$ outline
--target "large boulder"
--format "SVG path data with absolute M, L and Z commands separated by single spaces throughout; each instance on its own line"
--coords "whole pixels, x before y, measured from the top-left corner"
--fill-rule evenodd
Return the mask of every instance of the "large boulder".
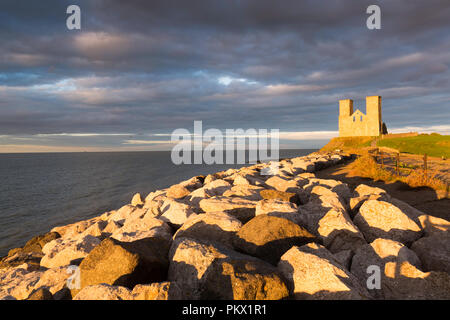
M 424 236 L 441 235 L 445 236 L 446 235 L 450 233 L 450 221 L 448 221 L 444 219 L 424 214 L 423 214 L 418 217 L 419 221 L 424 233 Z
M 205 212 L 215 212 L 220 211 L 228 213 L 238 219 L 242 222 L 246 222 L 255 216 L 256 201 L 253 201 L 235 197 L 230 198 L 221 196 L 216 198 L 216 196 L 211 198 L 201 200 L 199 204 L 201 209 Z
M 355 255 L 353 256 L 350 270 L 360 281 L 361 285 L 366 285 L 367 282 L 372 273 L 369 269 L 370 266 L 375 266 L 379 268 L 381 277 L 380 281 L 381 287 L 380 289 L 370 289 L 369 291 L 373 297 L 380 299 L 384 299 L 387 294 L 397 288 L 391 288 L 392 284 L 384 273 L 385 267 L 386 264 L 392 262 L 400 266 L 403 262 L 407 262 L 419 268 L 421 267 L 421 262 L 415 253 L 399 242 L 388 239 L 379 238 L 374 240 L 374 241 L 357 249 Z
M 418 256 L 422 262 L 423 271 L 442 271 L 446 272 L 450 274 L 450 233 L 444 234 L 446 235 L 438 234 L 422 238 L 418 240 L 412 244 L 411 248 Z
M 7 256 L 0 259 L 0 269 L 7 268 L 16 267 L 26 263 L 35 269 L 39 269 L 40 262 L 44 254 L 43 255 L 42 248 L 48 243 L 61 237 L 57 232 L 50 232 L 43 235 L 36 236 L 31 239 L 21 248 L 13 249 L 9 251 Z
M 299 188 L 296 180 L 290 179 L 282 178 L 278 176 L 273 176 L 271 177 L 265 181 L 266 185 L 270 186 L 276 190 L 284 192 L 295 192 Z
M 266 199 L 258 202 L 256 206 L 255 213 L 256 216 L 264 214 L 283 213 L 298 213 L 298 210 L 297 205 L 289 201 L 285 201 L 277 199 Z
M 121 286 L 113 286 L 108 284 L 102 283 L 103 284 L 92 285 L 85 287 L 74 296 L 73 300 L 133 300 L 133 295 L 129 289 Z
M 224 212 L 207 212 L 209 213 L 194 216 L 186 221 L 180 229 L 175 233 L 174 238 L 186 237 L 194 239 L 203 239 L 209 241 L 217 242 L 232 248 L 233 241 L 236 237 L 236 232 L 242 227 L 242 223 L 237 219 L 231 215 Z
M 192 208 L 188 205 L 182 202 L 175 200 L 167 199 L 161 208 L 162 215 L 158 218 L 169 223 L 176 227 L 180 227 L 187 219 L 190 215 L 195 214 Z
M 59 238 L 48 243 L 42 249 L 44 254 L 45 254 L 41 260 L 40 265 L 47 268 L 52 268 L 69 265 L 74 263 L 74 261 L 84 258 L 100 243 L 99 239 L 90 235 L 85 235 L 87 236 L 72 238 L 74 239 Z
M 318 222 L 317 227 L 314 231 L 322 241 L 326 248 L 333 253 L 336 253 L 343 250 L 350 250 L 354 252 L 358 247 L 366 244 L 364 237 L 360 231 L 355 226 L 346 212 L 333 209 L 330 209 Z
M 231 197 L 238 197 L 243 198 L 249 200 L 258 201 L 262 199 L 262 198 L 259 192 L 265 188 L 263 188 L 259 186 L 249 185 L 235 185 L 230 189 L 224 192 L 222 196 Z
M 357 227 L 360 229 L 369 243 L 378 238 L 385 238 L 400 242 L 408 245 L 421 237 L 422 233 L 421 229 L 410 217 L 397 207 L 390 203 L 384 201 L 372 200 L 367 200 L 361 207 L 358 214 L 355 217 L 353 221 Z
M 153 216 L 147 214 L 142 218 L 130 219 L 126 221 L 122 227 L 114 232 L 111 237 L 117 240 L 124 242 L 129 242 L 151 237 L 158 236 L 169 240 L 172 236 L 172 229 L 167 223 L 160 219 L 152 217 Z
M 342 182 L 330 179 L 325 179 L 311 178 L 306 185 L 303 186 L 303 189 L 307 192 L 311 193 L 315 187 L 322 187 L 328 189 L 336 194 L 344 200 L 347 201 L 351 198 L 352 194 L 347 184 Z
M 300 204 L 300 199 L 297 193 L 279 191 L 277 190 L 266 189 L 260 191 L 260 194 L 263 199 L 276 199 L 284 201 L 288 201 L 296 204 Z
M 181 199 L 185 197 L 191 193 L 191 191 L 187 188 L 179 184 L 175 184 L 177 185 L 173 185 L 167 190 L 166 195 L 168 197 L 174 199 Z
M 14 299 L 21 300 L 25 299 L 32 293 L 35 288 L 36 283 L 39 281 L 42 272 L 36 271 L 29 272 L 28 267 L 25 263 L 24 265 L 13 268 L 1 269 L 0 272 L 0 299 Z
M 56 300 L 64 299 L 68 295 L 67 282 L 68 278 L 72 275 L 68 272 L 68 268 L 65 266 L 59 267 L 45 270 L 41 273 L 39 277 L 39 281 L 34 285 L 34 290 L 44 289 L 48 290 L 52 295 L 52 297 Z
M 170 251 L 170 264 L 168 276 L 169 281 L 175 281 L 181 287 L 183 299 L 280 299 L 287 296 L 287 289 L 280 275 L 274 267 L 258 259 L 238 253 L 220 245 L 198 240 L 186 238 L 179 238 L 174 241 Z
M 230 189 L 231 189 L 232 185 L 228 182 L 222 179 L 216 179 L 204 185 L 203 188 L 208 195 L 211 196 L 219 196 L 223 195 L 224 192 Z
M 88 286 L 104 283 L 117 286 L 124 286 L 131 289 L 137 284 L 161 281 L 166 279 L 168 263 L 167 256 L 169 245 L 166 239 L 156 238 L 147 238 L 131 242 L 122 242 L 109 238 L 103 240 L 101 244 L 94 249 L 80 264 L 81 289 Z M 72 292 L 73 296 L 79 292 L 76 288 Z
M 423 272 L 407 261 L 400 263 L 390 262 L 386 263 L 384 270 L 385 278 L 384 277 L 385 286 L 389 288 L 389 290 L 385 290 L 384 298 L 389 300 L 398 299 L 403 300 L 407 299 L 418 300 L 450 300 L 450 275 L 445 272 Z
M 289 289 L 292 298 L 301 300 L 306 299 L 331 300 L 358 299 L 369 299 L 370 295 L 364 287 L 360 285 L 356 277 L 346 270 L 330 252 L 324 247 L 315 243 L 311 243 L 300 247 L 294 246 L 282 256 L 278 264 L 278 268 L 287 280 Z
M 26 300 L 54 300 L 53 296 L 49 290 L 44 288 L 33 291 Z
M 317 239 L 305 229 L 290 220 L 280 217 L 265 215 L 259 215 L 249 221 L 239 230 L 234 246 L 239 250 L 248 254 L 269 262 L 275 265 L 281 256 L 294 245 L 300 246 Z
M 164 282 L 155 283 L 147 284 L 139 284 L 134 287 L 132 292 L 133 300 L 182 300 L 181 290 L 176 282 L 169 282 Z

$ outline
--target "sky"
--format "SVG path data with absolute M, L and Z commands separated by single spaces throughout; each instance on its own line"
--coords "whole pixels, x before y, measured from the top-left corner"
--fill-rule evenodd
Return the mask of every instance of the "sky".
M 170 135 L 174 129 L 184 128 L 192 132 L 195 121 L 202 121 L 203 129 L 279 129 L 281 148 L 319 148 L 338 133 L 338 100 L 352 98 L 355 107 L 365 111 L 365 96 L 382 95 L 383 119 L 390 132 L 437 132 L 450 135 L 450 2 L 446 0 L 398 0 L 394 1 L 336 0 L 313 1 L 283 0 L 170 0 L 84 1 L 48 0 L 44 1 L 2 0 L 0 4 L 0 152 L 119 151 L 146 150 L 171 150 Z M 368 30 L 366 8 L 373 3 L 381 7 L 381 30 Z M 71 3 L 81 7 L 81 30 L 68 30 L 66 9 Z

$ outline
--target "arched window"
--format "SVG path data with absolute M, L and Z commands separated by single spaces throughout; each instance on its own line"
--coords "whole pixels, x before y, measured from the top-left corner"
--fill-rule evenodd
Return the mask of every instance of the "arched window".
M 353 122 L 355 122 L 355 116 L 353 116 Z
M 361 115 L 360 117 L 360 121 L 362 122 L 363 121 L 363 117 Z

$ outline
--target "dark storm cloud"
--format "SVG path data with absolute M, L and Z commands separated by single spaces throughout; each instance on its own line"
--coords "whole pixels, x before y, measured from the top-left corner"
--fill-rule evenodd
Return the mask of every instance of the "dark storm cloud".
M 364 109 L 364 96 L 382 94 L 384 117 L 389 127 L 434 126 L 450 123 L 449 99 L 450 29 L 450 3 L 446 1 L 314 1 L 232 0 L 146 1 L 142 0 L 102 1 L 1 1 L 0 9 L 0 135 L 33 135 L 45 133 L 90 132 L 143 134 L 170 131 L 179 127 L 191 128 L 194 120 L 203 120 L 205 127 L 232 128 L 279 128 L 286 131 L 332 131 L 337 129 L 337 101 L 342 98 L 353 98 L 357 107 Z M 82 31 L 70 31 L 65 28 L 66 9 L 69 4 L 78 4 L 82 11 Z M 366 7 L 371 4 L 380 4 L 382 12 L 382 29 L 374 31 L 366 29 Z

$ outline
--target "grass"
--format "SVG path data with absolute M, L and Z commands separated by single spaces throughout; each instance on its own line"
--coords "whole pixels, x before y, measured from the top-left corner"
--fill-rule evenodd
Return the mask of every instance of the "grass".
M 441 135 L 434 133 L 432 134 L 422 134 L 413 137 L 391 138 L 380 139 L 377 143 L 377 146 L 383 147 L 387 147 L 395 149 L 402 153 L 418 154 L 419 155 L 427 154 L 428 156 L 437 157 L 445 157 L 446 159 L 450 158 L 450 135 Z
M 341 149 L 341 150 L 350 152 L 359 149 L 371 146 L 372 141 L 376 139 L 376 137 L 339 137 L 337 138 L 333 138 L 320 150 L 325 152 L 329 151 L 333 151 L 337 149 Z
M 386 169 L 382 169 L 373 156 L 367 153 L 364 153 L 359 157 L 350 165 L 350 169 L 353 174 L 363 177 L 370 178 L 374 180 L 381 180 L 385 182 L 391 182 L 400 181 L 405 183 L 412 187 L 429 187 L 435 190 L 446 190 L 447 186 L 440 179 L 436 178 L 436 172 L 428 172 L 427 177 L 422 169 L 415 169 L 410 171 L 409 175 L 405 176 L 398 176 Z

